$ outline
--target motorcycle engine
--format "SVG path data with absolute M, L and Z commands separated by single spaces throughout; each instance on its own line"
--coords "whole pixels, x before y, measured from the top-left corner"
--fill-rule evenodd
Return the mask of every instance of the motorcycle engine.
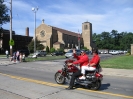
M 90 81 L 95 81 L 96 79 L 95 75 L 93 73 L 89 73 L 86 75 L 86 79 Z

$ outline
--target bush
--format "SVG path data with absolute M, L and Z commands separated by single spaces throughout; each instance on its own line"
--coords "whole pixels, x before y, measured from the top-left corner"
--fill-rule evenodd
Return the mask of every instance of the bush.
M 130 54 L 131 53 L 126 53 L 126 56 L 129 56 Z
M 62 52 L 64 52 L 64 49 L 62 48 L 58 49 L 57 50 L 57 51 Z
M 51 53 L 55 52 L 55 48 L 51 48 L 50 50 L 50 54 Z
M 88 47 L 83 47 L 82 50 L 88 51 L 90 50 L 86 48 Z
M 46 50 L 46 52 L 49 53 L 49 47 L 47 45 Z

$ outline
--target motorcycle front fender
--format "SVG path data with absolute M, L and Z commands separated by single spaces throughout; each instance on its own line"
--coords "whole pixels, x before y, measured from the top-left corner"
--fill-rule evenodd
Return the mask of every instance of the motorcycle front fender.
M 55 73 L 59 73 L 65 77 L 68 76 L 65 74 L 67 73 L 62 70 L 59 70 Z
M 63 71 L 61 70 L 56 71 L 59 73 L 60 73 Z

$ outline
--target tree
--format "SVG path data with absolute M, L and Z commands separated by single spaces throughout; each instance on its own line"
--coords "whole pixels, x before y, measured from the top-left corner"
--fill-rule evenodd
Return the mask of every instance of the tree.
M 102 49 L 117 50 L 125 50 L 130 49 L 131 45 L 132 43 L 133 45 L 133 33 L 129 32 L 130 33 L 124 32 L 120 33 L 119 34 L 117 30 L 113 30 L 109 33 L 110 32 L 102 32 L 101 34 L 97 34 L 95 33 L 92 35 L 93 39 L 93 41 L 97 41 L 95 42 L 97 47 L 99 48 L 97 49 Z
M 8 14 L 6 13 L 8 13 L 8 9 L 6 5 L 2 3 L 4 3 L 4 0 L 0 0 L 0 28 L 1 28 L 3 24 L 9 22 L 10 20 L 10 18 Z
M 50 50 L 50 54 L 51 53 L 55 52 L 55 48 L 51 48 Z
M 34 41 L 32 40 L 28 45 L 28 46 L 30 53 L 33 53 L 34 51 Z
M 41 42 L 36 39 L 36 49 L 39 50 L 43 50 L 45 48 L 41 43 L 40 45 Z
M 114 44 L 114 49 L 118 48 L 117 47 L 116 48 L 118 40 L 117 38 L 118 32 L 117 30 L 112 30 L 111 32 L 112 40 L 112 44 Z
M 57 50 L 57 51 L 62 52 L 64 52 L 64 49 L 62 48 L 58 49 Z
M 1 26 L 0 31 L 0 40 L 3 36 L 3 28 Z
M 49 47 L 47 45 L 46 50 L 46 52 L 49 53 Z
M 36 39 L 36 49 L 39 50 L 43 50 L 45 47 L 41 44 L 39 43 L 41 42 Z M 35 52 L 34 51 L 34 40 L 33 40 L 29 43 L 28 47 L 31 53 Z
M 108 32 L 103 32 L 101 33 L 101 37 L 102 41 L 101 39 L 102 45 L 102 47 L 106 49 L 110 49 L 111 40 L 110 33 Z
M 90 50 L 86 48 L 88 47 L 83 47 L 82 50 L 88 51 Z

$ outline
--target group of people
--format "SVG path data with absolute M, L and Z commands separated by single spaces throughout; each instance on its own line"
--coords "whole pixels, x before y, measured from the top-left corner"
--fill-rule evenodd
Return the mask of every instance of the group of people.
M 91 71 L 96 70 L 96 68 L 99 64 L 100 62 L 100 58 L 98 54 L 98 50 L 96 49 L 95 49 L 92 51 L 93 55 L 92 59 L 90 61 L 89 58 L 85 51 L 81 51 L 81 55 L 79 56 L 76 55 L 76 52 L 74 48 L 73 53 L 74 58 L 78 59 L 72 63 L 71 62 L 71 66 L 73 64 L 80 64 L 80 69 L 76 72 L 72 74 L 74 75 L 72 75 L 70 83 L 68 88 L 65 88 L 68 90 L 73 89 L 75 80 L 78 76 L 80 80 L 81 79 L 82 80 L 83 79 L 84 81 L 85 77 L 85 72 L 86 70 Z
M 17 51 L 14 51 L 12 57 L 11 56 L 11 61 L 16 62 L 23 62 L 25 59 L 25 54 L 21 52 L 20 53 L 17 49 Z

